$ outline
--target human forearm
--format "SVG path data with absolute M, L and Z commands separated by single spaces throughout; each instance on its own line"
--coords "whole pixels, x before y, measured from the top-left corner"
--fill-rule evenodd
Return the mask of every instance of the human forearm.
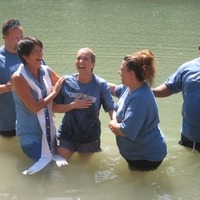
M 58 113 L 63 113 L 68 112 L 74 109 L 73 102 L 72 103 L 66 104 L 59 104 L 53 103 L 53 112 Z
M 53 111 L 59 113 L 69 112 L 70 111 L 74 109 L 85 109 L 89 108 L 92 104 L 92 101 L 89 99 L 79 99 L 82 97 L 77 97 L 73 102 L 66 104 L 58 104 L 54 103 L 53 106 Z
M 59 77 L 59 79 L 53 87 L 52 92 L 48 94 L 45 98 L 39 100 L 39 102 L 38 100 L 36 104 L 32 104 L 33 106 L 31 108 L 33 112 L 38 112 L 38 111 L 46 106 L 53 101 L 53 100 L 57 95 L 60 90 L 63 80 L 64 80 L 62 76 L 60 79 Z
M 25 103 L 26 106 L 31 112 L 36 113 L 45 107 L 50 103 L 51 103 L 56 96 L 57 95 L 53 90 L 48 96 L 37 101 L 36 102 L 33 98 L 33 101 L 35 101 L 35 103 L 31 102 L 29 103 L 31 104 Z
M 108 112 L 111 120 L 115 118 L 112 117 L 116 115 L 114 115 L 114 110 Z
M 51 92 L 44 98 L 40 98 L 39 100 L 36 100 L 32 93 L 29 85 L 25 79 L 22 76 L 14 75 L 12 79 L 12 82 L 13 90 L 25 105 L 31 112 L 36 113 L 40 110 L 45 107 L 50 103 L 51 103 L 56 96 L 60 90 L 62 84 L 63 78 L 60 78 L 53 87 Z
M 11 82 L 10 81 L 5 84 L 1 84 L 0 87 L 0 94 L 11 92 Z
M 61 77 L 51 69 L 49 69 L 50 71 L 50 73 L 52 85 L 55 85 L 56 83 Z M 64 80 L 64 77 L 63 78 Z
M 172 95 L 173 93 L 168 87 L 166 84 L 163 84 L 157 87 L 152 89 L 153 93 L 154 93 L 155 97 L 166 97 Z
M 113 83 L 108 83 L 108 85 L 110 89 L 112 95 L 115 96 L 116 96 L 115 91 L 115 89 L 117 85 Z

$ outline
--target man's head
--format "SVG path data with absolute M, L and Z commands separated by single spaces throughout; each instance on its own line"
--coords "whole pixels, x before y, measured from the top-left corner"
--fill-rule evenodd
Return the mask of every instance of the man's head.
M 12 53 L 16 53 L 17 51 L 17 45 L 19 41 L 23 38 L 23 29 L 19 21 L 20 20 L 14 19 L 7 19 L 3 24 L 2 29 L 2 33 L 4 41 L 4 48 L 8 51 Z

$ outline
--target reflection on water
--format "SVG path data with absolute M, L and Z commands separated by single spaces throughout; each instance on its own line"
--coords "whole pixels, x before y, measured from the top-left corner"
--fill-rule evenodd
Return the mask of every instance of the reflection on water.
M 152 49 L 155 53 L 158 64 L 158 73 L 156 81 L 156 85 L 161 83 L 182 63 L 199 55 L 197 49 L 199 42 L 199 15 L 200 5 L 199 0 L 145 0 L 141 1 L 135 0 L 97 0 L 60 0 L 54 1 L 24 0 L 12 1 L 0 0 L 0 15 L 2 20 L 12 17 L 19 18 L 24 27 L 26 34 L 35 36 L 43 41 L 45 49 L 45 60 L 55 71 L 61 75 L 75 71 L 74 63 L 76 51 L 81 47 L 88 46 L 94 49 L 97 55 L 97 61 L 94 71 L 99 75 L 111 82 L 120 83 L 120 79 L 117 73 L 123 56 L 139 49 L 148 48 Z M 101 113 L 102 129 L 102 151 L 91 156 L 80 157 L 77 153 L 73 156 L 68 165 L 60 168 L 52 162 L 42 171 L 34 175 L 25 176 L 20 173 L 33 164 L 22 152 L 18 144 L 17 138 L 0 138 L 0 200 L 122 200 L 195 200 L 199 199 L 200 193 L 199 187 L 200 173 L 200 154 L 178 145 L 181 123 L 181 109 L 182 99 L 180 94 L 164 99 L 157 99 L 161 121 L 160 126 L 166 136 L 168 147 L 168 155 L 162 164 L 157 170 L 150 172 L 129 171 L 126 163 L 120 155 L 116 146 L 114 137 L 108 128 L 108 116 L 103 112 Z M 61 120 L 61 116 L 57 114 L 57 124 Z
M 112 134 L 107 133 L 103 136 L 102 147 L 103 151 L 89 156 L 80 156 L 76 153 L 70 161 L 69 165 L 61 168 L 57 167 L 55 163 L 51 163 L 42 171 L 34 175 L 28 176 L 22 175 L 22 171 L 30 165 L 31 161 L 26 158 L 19 147 L 16 138 L 8 139 L 0 138 L 0 155 L 1 159 L 0 172 L 0 200 L 18 200 L 28 199 L 32 200 L 36 199 L 41 200 L 84 200 L 103 199 L 107 200 L 122 199 L 156 199 L 161 200 L 190 199 L 190 195 L 194 199 L 198 199 L 198 195 L 199 185 L 198 185 L 200 157 L 198 152 L 191 153 L 191 150 L 175 144 L 174 149 L 170 149 L 167 158 L 157 170 L 150 172 L 145 172 L 129 171 L 126 163 L 123 158 L 119 155 L 118 150 L 115 145 L 115 141 Z

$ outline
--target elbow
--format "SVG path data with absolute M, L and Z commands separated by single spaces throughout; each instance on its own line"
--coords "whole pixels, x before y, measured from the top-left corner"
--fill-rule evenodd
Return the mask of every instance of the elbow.
M 64 113 L 65 112 L 62 107 L 61 107 L 57 104 L 54 103 L 52 106 L 52 111 L 55 113 Z
M 29 109 L 32 113 L 37 114 L 41 109 L 36 108 L 33 108 Z
M 173 93 L 169 87 L 167 85 L 163 84 L 163 85 L 156 88 L 152 89 L 152 91 L 155 97 L 166 97 L 172 95 Z
M 55 103 L 52 105 L 52 111 L 55 113 L 60 113 L 60 112 Z
M 52 111 L 55 113 L 61 113 L 60 108 L 59 110 L 59 105 L 54 102 L 52 104 Z
M 35 105 L 34 107 L 32 106 L 33 107 L 28 107 L 28 110 L 32 112 L 33 113 L 37 114 L 41 109 L 45 108 L 45 106 L 39 106 Z
M 54 108 L 51 110 L 55 113 L 64 113 L 58 109 Z

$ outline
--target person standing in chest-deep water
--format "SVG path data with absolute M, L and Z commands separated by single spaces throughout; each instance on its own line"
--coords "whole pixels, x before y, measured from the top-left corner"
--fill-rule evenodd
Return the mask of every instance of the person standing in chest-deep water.
M 167 97 L 171 95 L 176 94 L 181 92 L 183 97 L 182 114 L 182 125 L 179 144 L 190 148 L 198 150 L 200 153 L 200 57 L 194 59 L 182 64 L 164 83 L 159 86 L 152 89 L 153 92 L 156 97 Z M 200 45 L 197 50 L 200 52 Z
M 93 51 L 89 48 L 81 48 L 77 53 L 76 66 L 78 73 L 65 77 L 61 90 L 55 100 L 54 108 L 53 108 L 55 112 L 65 113 L 62 122 L 58 131 L 57 141 L 58 141 L 57 153 L 67 159 L 71 157 L 74 152 L 85 153 L 91 153 L 101 151 L 100 144 L 101 125 L 99 117 L 99 114 L 101 106 L 102 105 L 105 111 L 109 113 L 111 119 L 114 107 L 114 103 L 110 91 L 109 87 L 106 81 L 93 73 L 93 71 L 95 64 L 95 59 L 96 57 Z
M 46 65 L 42 65 L 43 55 L 43 45 L 41 41 L 33 37 L 28 36 L 23 38 L 18 45 L 18 53 L 23 64 L 22 63 L 12 77 L 13 95 L 16 106 L 17 120 L 16 126 L 17 136 L 19 139 L 20 145 L 24 153 L 30 158 L 34 160 L 39 160 L 38 164 L 34 165 L 35 166 L 25 173 L 33 173 L 41 169 L 53 159 L 52 153 L 54 154 L 55 145 L 56 129 L 55 125 L 54 114 L 52 110 L 52 102 L 55 97 L 58 93 L 61 87 L 63 81 L 63 77 L 60 78 L 55 72 Z
M 15 106 L 12 93 L 11 84 L 11 78 L 12 74 L 16 71 L 21 63 L 21 61 L 18 55 L 17 50 L 17 44 L 23 36 L 23 29 L 20 23 L 17 19 L 8 19 L 3 23 L 2 30 L 4 44 L 0 49 L 0 135 L 8 137 L 11 136 L 15 136 L 16 134 L 15 127 L 16 117 Z
M 156 70 L 154 54 L 149 50 L 142 50 L 124 58 L 121 64 L 119 72 L 122 83 L 121 85 L 117 85 L 109 83 L 112 94 L 120 99 L 116 102 L 115 111 L 116 119 L 111 120 L 109 123 L 109 127 L 116 136 L 117 145 L 121 154 L 128 163 L 129 169 L 144 170 L 154 170 L 160 165 L 167 154 L 167 148 L 164 136 L 162 132 L 158 126 L 159 122 L 158 108 L 153 94 L 150 87 L 153 83 Z

